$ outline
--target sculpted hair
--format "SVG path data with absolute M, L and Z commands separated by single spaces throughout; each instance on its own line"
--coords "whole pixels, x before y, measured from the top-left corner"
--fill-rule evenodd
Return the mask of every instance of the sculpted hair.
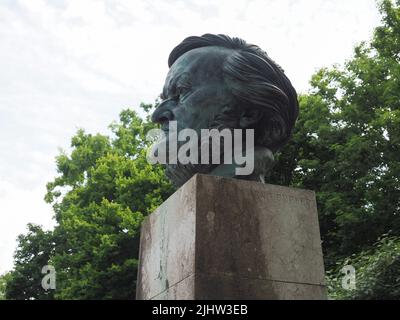
M 280 148 L 289 140 L 299 112 L 297 94 L 290 81 L 284 73 L 283 69 L 270 58 L 267 53 L 255 45 L 247 43 L 238 37 L 231 38 L 225 35 L 206 34 L 200 37 L 194 36 L 186 38 L 171 51 L 168 61 L 169 68 L 180 56 L 189 51 L 198 48 L 210 46 L 218 46 L 233 49 L 232 53 L 226 60 L 223 66 L 224 78 L 229 85 L 233 94 L 239 101 L 241 107 L 261 109 L 263 115 L 258 125 L 255 129 L 256 139 L 256 144 L 267 147 L 274 152 Z

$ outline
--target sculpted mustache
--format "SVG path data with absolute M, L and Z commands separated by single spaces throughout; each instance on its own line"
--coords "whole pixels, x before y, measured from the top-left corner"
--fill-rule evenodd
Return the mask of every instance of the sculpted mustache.
M 200 164 L 194 165 L 190 163 L 184 165 L 178 162 L 177 164 L 166 164 L 165 171 L 166 175 L 173 183 L 176 187 L 180 187 L 182 185 L 193 176 L 197 173 L 209 173 L 219 165 L 215 164 Z M 227 129 L 233 132 L 233 128 L 227 126 L 222 123 L 218 122 L 213 122 L 209 129 L 213 129 L 222 130 Z M 220 156 L 222 160 L 224 153 L 224 145 L 225 144 L 221 143 L 220 148 Z M 186 142 L 180 142 L 181 146 Z M 201 138 L 199 138 L 199 142 L 201 143 Z M 201 144 L 199 143 L 199 150 Z M 209 153 L 211 155 L 211 149 Z

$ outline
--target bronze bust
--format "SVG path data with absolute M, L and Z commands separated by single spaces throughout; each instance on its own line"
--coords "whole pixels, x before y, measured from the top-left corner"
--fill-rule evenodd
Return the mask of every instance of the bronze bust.
M 237 176 L 234 169 L 240 165 L 234 162 L 217 164 L 191 163 L 166 163 L 166 174 L 175 185 L 180 186 L 196 173 L 202 173 L 253 180 L 263 181 L 264 177 L 271 168 L 274 160 L 274 154 L 289 140 L 299 112 L 296 91 L 280 66 L 273 61 L 265 52 L 255 45 L 249 44 L 239 38 L 231 38 L 225 35 L 206 34 L 200 37 L 188 37 L 172 50 L 168 59 L 169 70 L 161 96 L 161 101 L 152 116 L 152 121 L 160 124 L 162 130 L 168 133 L 168 126 L 171 121 L 176 121 L 177 131 L 192 129 L 200 135 L 202 129 L 232 130 L 239 129 L 254 131 L 254 169 L 250 174 Z

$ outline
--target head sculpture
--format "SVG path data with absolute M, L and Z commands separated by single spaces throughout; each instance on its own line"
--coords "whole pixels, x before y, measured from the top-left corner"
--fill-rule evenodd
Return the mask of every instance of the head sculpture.
M 184 129 L 193 129 L 200 135 L 201 129 L 230 129 L 254 130 L 254 154 L 255 164 L 253 173 L 239 178 L 262 181 L 264 176 L 272 166 L 274 154 L 289 141 L 299 110 L 296 91 L 282 69 L 258 46 L 250 44 L 239 38 L 231 38 L 225 35 L 206 34 L 200 37 L 188 37 L 171 51 L 168 62 L 170 68 L 161 97 L 162 101 L 152 115 L 152 121 L 160 124 L 162 129 L 168 132 L 168 123 L 176 120 L 178 132 Z M 227 165 L 203 164 L 177 164 L 166 164 L 166 173 L 175 185 L 180 186 L 196 173 L 205 173 L 217 175 L 235 177 L 233 170 L 235 163 Z

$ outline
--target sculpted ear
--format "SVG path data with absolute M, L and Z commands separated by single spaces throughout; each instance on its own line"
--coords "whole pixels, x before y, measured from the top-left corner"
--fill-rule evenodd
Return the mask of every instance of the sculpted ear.
M 249 109 L 243 111 L 240 117 L 240 121 L 239 124 L 242 129 L 251 128 L 255 128 L 262 117 L 263 116 L 261 110 L 260 110 L 256 108 L 247 108 Z

